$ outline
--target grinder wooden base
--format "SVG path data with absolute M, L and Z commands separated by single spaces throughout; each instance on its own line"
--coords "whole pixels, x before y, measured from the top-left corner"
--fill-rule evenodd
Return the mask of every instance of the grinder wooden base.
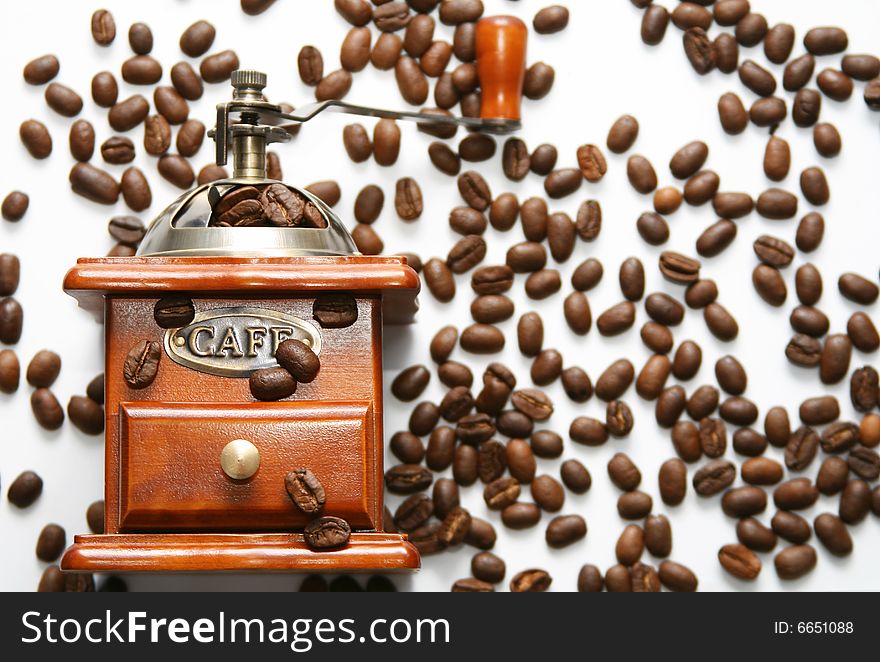
M 61 564 L 62 570 L 72 572 L 196 572 L 200 571 L 221 572 L 273 571 L 280 572 L 353 572 L 362 571 L 385 572 L 417 570 L 420 566 L 420 555 L 404 534 L 365 532 L 352 534 L 346 547 L 327 551 L 316 551 L 307 547 L 301 534 L 128 534 L 76 535 L 72 546 L 64 554 Z

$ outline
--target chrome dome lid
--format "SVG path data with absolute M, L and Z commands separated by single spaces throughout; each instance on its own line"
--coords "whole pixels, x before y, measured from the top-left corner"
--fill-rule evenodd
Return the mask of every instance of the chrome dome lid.
M 137 256 L 220 256 L 265 257 L 326 256 L 359 255 L 355 243 L 339 219 L 322 200 L 308 191 L 284 184 L 313 204 L 327 221 L 326 228 L 296 227 L 224 227 L 210 226 L 212 203 L 237 186 L 254 186 L 283 183 L 276 180 L 245 177 L 224 179 L 202 185 L 184 194 L 165 209 L 151 224 L 137 252 Z

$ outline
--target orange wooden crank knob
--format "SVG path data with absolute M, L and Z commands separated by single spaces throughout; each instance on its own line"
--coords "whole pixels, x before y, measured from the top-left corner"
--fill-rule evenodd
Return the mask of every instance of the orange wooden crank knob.
M 477 23 L 475 39 L 476 47 L 477 67 L 482 96 L 481 119 L 501 119 L 520 120 L 520 107 L 525 68 L 527 29 L 524 23 L 516 17 L 508 16 L 494 16 L 480 19 Z

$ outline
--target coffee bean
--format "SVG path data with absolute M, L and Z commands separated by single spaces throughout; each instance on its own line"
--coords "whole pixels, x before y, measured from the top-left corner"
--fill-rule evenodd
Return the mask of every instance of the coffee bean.
M 66 547 L 66 534 L 63 528 L 56 524 L 47 524 L 41 531 L 36 546 L 36 554 L 37 558 L 44 562 L 51 563 L 57 560 Z
M 452 272 L 457 274 L 464 273 L 480 263 L 485 256 L 487 248 L 485 240 L 478 235 L 467 235 L 458 241 L 449 252 L 446 262 L 448 267 Z
M 546 571 L 538 569 L 529 569 L 516 574 L 512 579 L 510 583 L 510 588 L 511 592 L 543 592 L 549 589 L 552 582 L 552 578 Z
M 569 436 L 575 442 L 589 446 L 598 446 L 604 444 L 608 438 L 608 430 L 604 423 L 593 418 L 583 416 L 579 416 L 572 421 L 569 430 Z M 539 436 L 539 443 L 542 448 L 547 440 L 554 442 L 550 445 L 554 450 L 545 456 L 554 457 L 561 453 L 561 440 L 554 437 Z M 533 451 L 535 448 L 535 439 L 533 439 Z M 548 449 L 540 451 L 547 453 Z
M 684 389 L 680 386 L 676 385 L 664 389 L 658 397 L 655 406 L 655 418 L 659 426 L 665 428 L 672 427 L 678 420 L 686 408 L 686 395 Z
M 687 400 L 686 407 L 689 416 L 696 420 L 701 420 L 711 415 L 717 409 L 720 397 L 720 393 L 715 387 L 707 385 L 702 385 L 695 390 Z
M 89 397 L 77 396 L 72 396 L 68 404 L 67 411 L 69 417 L 71 421 L 78 429 L 86 434 L 95 435 L 101 434 L 104 430 L 104 411 L 101 405 Z
M 853 423 L 845 422 L 835 422 L 824 429 L 821 436 L 821 443 L 823 451 L 827 453 L 839 453 L 848 450 L 854 446 L 859 442 L 859 427 Z
M 597 396 L 602 400 L 606 402 L 619 399 L 628 388 L 634 379 L 634 369 L 632 363 L 625 359 L 619 359 L 611 364 L 600 376 L 597 381 L 595 391 Z
M 740 395 L 745 391 L 747 384 L 747 376 L 744 369 L 737 359 L 731 356 L 727 355 L 718 360 L 715 365 L 715 374 L 719 384 L 723 390 L 732 395 Z
M 880 294 L 880 288 L 874 283 L 860 275 L 853 273 L 845 273 L 838 279 L 838 288 L 841 294 L 846 298 L 861 305 L 870 305 L 874 303 Z
M 4 349 L 0 351 L 0 392 L 8 394 L 11 394 L 17 391 L 20 379 L 20 364 L 14 350 Z
M 398 494 L 409 494 L 423 490 L 430 486 L 433 480 L 433 475 L 429 470 L 419 465 L 411 464 L 402 464 L 391 467 L 385 474 L 385 480 L 387 489 L 393 493 Z
M 821 337 L 827 333 L 829 328 L 830 323 L 826 315 L 816 308 L 808 306 L 799 306 L 792 311 L 790 318 L 790 323 L 793 329 L 799 333 L 806 334 L 815 338 Z
M 520 494 L 520 485 L 517 480 L 511 477 L 501 477 L 487 484 L 484 490 L 483 497 L 487 507 L 493 510 L 503 510 L 516 502 Z
M 839 504 L 839 515 L 842 520 L 849 524 L 855 524 L 862 520 L 867 514 L 871 508 L 872 500 L 872 496 L 870 488 L 865 480 L 858 479 L 854 479 L 847 482 L 841 493 Z
M 805 544 L 788 547 L 777 554 L 774 559 L 774 563 L 777 574 L 782 580 L 791 580 L 798 579 L 812 570 L 816 564 L 816 554 L 814 548 Z
M 121 69 L 121 73 L 123 80 L 133 85 L 151 85 L 156 83 L 162 78 L 162 66 L 157 60 L 148 55 L 136 55 L 123 62 Z
M 611 307 L 602 313 L 597 319 L 597 328 L 602 336 L 611 336 L 618 335 L 631 328 L 635 320 L 635 306 L 629 301 L 625 301 Z
M 20 191 L 12 191 L 3 199 L 2 206 L 2 216 L 6 221 L 16 222 L 22 219 L 28 208 L 29 204 L 29 197 L 24 193 Z
M 880 398 L 880 379 L 876 370 L 870 366 L 865 366 L 854 371 L 851 377 L 850 386 L 850 392 L 851 400 L 855 409 L 862 412 L 869 412 L 877 406 Z
M 122 132 L 128 131 L 142 122 L 146 117 L 149 111 L 149 104 L 143 96 L 136 94 L 122 101 L 115 103 L 110 109 L 108 116 L 108 120 L 111 126 L 115 131 Z
M 740 396 L 735 396 L 729 398 L 722 402 L 719 408 L 719 413 L 724 420 L 729 423 L 740 426 L 745 426 L 753 424 L 757 420 L 758 414 L 758 408 L 753 402 Z
M 480 295 L 494 295 L 501 294 L 508 291 L 512 287 L 513 281 L 513 271 L 508 265 L 498 265 L 496 266 L 486 266 L 478 268 L 473 272 L 471 279 L 471 286 L 474 292 Z M 477 213 L 467 208 L 461 208 L 466 209 L 470 212 Z
M 812 462 L 817 452 L 819 444 L 819 437 L 812 428 L 805 426 L 801 426 L 792 434 L 785 447 L 785 462 L 787 467 L 792 470 L 798 471 L 802 471 L 808 467 Z
M 722 127 L 727 134 L 736 135 L 742 133 L 748 125 L 749 117 L 739 97 L 731 91 L 721 96 L 718 103 L 718 111 Z
M 717 24 L 723 26 L 735 26 L 749 11 L 749 4 L 748 0 L 719 0 L 714 7 L 714 19 Z
M 179 41 L 180 50 L 190 57 L 197 58 L 204 54 L 212 45 L 215 37 L 216 31 L 213 25 L 205 20 L 198 20 L 187 28 L 182 34 Z
M 327 516 L 310 521 L 303 530 L 304 540 L 309 547 L 316 550 L 334 549 L 346 545 L 349 540 L 351 532 L 349 524 L 342 518 Z
M 361 124 L 349 124 L 344 127 L 343 132 L 343 143 L 347 153 L 353 162 L 358 163 L 365 161 L 372 155 L 373 146 L 365 129 Z
M 833 456 L 825 459 L 820 467 L 816 480 L 816 486 L 820 493 L 829 496 L 837 494 L 843 490 L 847 483 L 849 468 L 845 460 L 839 457 Z
M 815 125 L 813 133 L 813 139 L 815 148 L 820 155 L 827 158 L 832 158 L 836 156 L 841 152 L 842 146 L 842 140 L 838 131 L 831 123 L 820 123 Z
M 744 545 L 739 543 L 725 545 L 719 550 L 718 555 L 719 562 L 726 571 L 738 579 L 749 580 L 755 579 L 761 571 L 761 561 L 754 553 Z
M 118 86 L 114 76 L 109 72 L 104 71 L 97 74 L 92 78 L 91 85 L 91 90 L 92 98 L 98 106 L 106 108 L 112 107 L 116 103 L 118 95 Z
M 630 156 L 627 162 L 627 176 L 634 189 L 640 193 L 645 194 L 652 192 L 657 187 L 657 177 L 653 167 L 647 159 L 640 155 Z
M 669 13 L 666 8 L 659 5 L 652 4 L 647 7 L 642 17 L 641 30 L 641 38 L 644 43 L 648 45 L 656 45 L 660 43 L 664 37 L 669 20 Z
M 502 581 L 506 572 L 506 567 L 504 562 L 501 558 L 490 552 L 480 552 L 473 557 L 471 561 L 471 571 L 475 578 L 481 581 L 489 583 L 498 583 Z
M 877 350 L 880 345 L 880 336 L 870 318 L 862 312 L 856 312 L 850 318 L 847 324 L 847 333 L 855 347 L 861 351 L 866 352 L 872 352 Z
M 694 27 L 699 27 L 706 30 L 711 26 L 712 20 L 712 15 L 709 10 L 695 2 L 683 2 L 676 7 L 671 16 L 675 26 L 683 30 L 687 30 Z
M 346 20 L 353 25 L 360 26 L 366 25 L 372 19 L 372 9 L 368 3 L 364 0 L 334 0 L 334 5 L 338 13 Z
M 832 334 L 825 339 L 820 360 L 820 378 L 824 384 L 837 383 L 845 377 L 848 371 L 852 348 L 852 344 L 847 335 L 841 334 Z
M 606 408 L 606 426 L 610 435 L 618 438 L 627 436 L 631 432 L 634 423 L 632 413 L 630 409 L 626 403 L 615 400 L 609 402 Z
M 774 501 L 777 507 L 783 510 L 798 510 L 806 508 L 814 504 L 818 497 L 818 491 L 808 478 L 795 478 L 781 484 L 774 490 Z
M 528 174 L 530 166 L 530 157 L 525 143 L 520 138 L 508 138 L 505 142 L 502 151 L 502 166 L 505 176 L 513 181 L 521 181 Z
M 652 321 L 644 323 L 640 331 L 640 336 L 645 345 L 654 352 L 660 354 L 668 354 L 671 350 L 674 344 L 674 340 L 671 331 L 665 326 Z
M 817 75 L 816 81 L 818 86 L 823 93 L 834 101 L 845 101 L 849 99 L 853 91 L 853 83 L 851 79 L 843 73 L 835 69 L 827 68 Z
M 101 144 L 101 154 L 105 162 L 113 164 L 123 164 L 131 162 L 134 158 L 135 154 L 134 145 L 130 139 L 123 137 L 112 137 Z
M 116 26 L 112 15 L 108 10 L 100 9 L 93 13 L 91 19 L 91 33 L 96 43 L 102 46 L 106 46 L 114 41 L 116 34 Z
M 56 381 L 61 369 L 61 358 L 54 352 L 47 350 L 41 350 L 35 354 L 27 368 L 26 378 L 29 384 L 37 388 L 48 388 Z
M 404 220 L 409 221 L 415 220 L 421 216 L 423 209 L 423 205 L 421 189 L 416 181 L 409 177 L 405 177 L 398 180 L 396 184 L 395 197 L 394 201 L 396 210 L 399 217 Z
M 20 262 L 18 256 L 8 253 L 2 253 L 0 256 L 0 296 L 9 296 L 14 294 L 19 286 L 20 276 Z
M 373 9 L 372 16 L 374 22 L 377 28 L 384 32 L 392 32 L 405 28 L 412 18 L 409 13 L 409 7 L 403 1 L 398 1 L 383 4 Z
M 817 516 L 814 521 L 814 527 L 817 536 L 822 543 L 830 552 L 836 556 L 847 556 L 852 552 L 853 546 L 852 540 L 846 526 L 840 518 L 830 513 L 824 513 Z
M 760 97 L 769 97 L 776 91 L 776 81 L 773 75 L 768 71 L 751 60 L 747 60 L 739 66 L 739 76 L 742 83 L 748 88 Z
M 761 488 L 752 486 L 729 489 L 723 496 L 721 501 L 722 509 L 728 516 L 739 518 L 749 517 L 763 511 L 766 507 L 766 493 Z
M 11 483 L 8 489 L 7 496 L 8 500 L 15 506 L 21 509 L 29 507 L 38 499 L 42 492 L 43 486 L 43 481 L 34 471 L 24 471 Z
M 880 59 L 873 55 L 861 54 L 846 55 L 842 58 L 841 67 L 844 73 L 852 78 L 862 81 L 869 81 L 880 76 Z
M 406 28 L 403 46 L 409 55 L 415 58 L 419 58 L 428 50 L 432 43 L 435 27 L 435 22 L 433 18 L 426 14 L 421 14 L 412 18 Z
M 795 29 L 789 24 L 781 23 L 776 25 L 767 32 L 764 41 L 764 51 L 767 59 L 776 64 L 782 64 L 786 62 L 791 53 L 794 44 L 795 36 Z
M 701 75 L 705 75 L 715 68 L 717 61 L 717 53 L 715 48 L 715 44 L 708 36 L 705 30 L 701 27 L 690 27 L 685 32 L 683 38 L 683 44 L 685 53 L 694 70 Z
M 549 397 L 542 391 L 535 389 L 522 389 L 512 393 L 511 400 L 511 404 L 520 412 L 526 415 L 530 419 L 534 421 L 540 421 L 545 420 L 551 416 L 553 412 L 553 404 Z M 532 380 L 538 383 L 545 380 Z
M 848 38 L 846 32 L 840 28 L 834 27 L 818 27 L 810 30 L 806 33 L 803 42 L 806 49 L 814 55 L 829 55 L 842 52 L 848 47 Z
M 617 507 L 618 513 L 622 519 L 636 520 L 645 518 L 651 511 L 652 507 L 652 498 L 646 493 L 639 491 L 631 491 L 623 494 L 618 498 Z
M 737 540 L 751 550 L 761 552 L 767 552 L 772 550 L 777 545 L 777 538 L 776 534 L 753 517 L 749 517 L 739 520 L 736 526 Z
M 804 88 L 799 90 L 796 94 L 792 109 L 792 118 L 795 124 L 800 127 L 809 127 L 817 123 L 821 108 L 821 98 L 819 94 L 816 90 Z
M 619 272 L 619 281 L 622 293 L 630 301 L 637 301 L 641 299 L 643 295 L 645 286 L 645 279 L 644 268 L 640 260 L 634 257 L 631 257 L 624 260 L 621 264 Z
M 752 276 L 752 281 L 755 288 L 758 293 L 764 301 L 773 306 L 781 306 L 785 301 L 787 297 L 787 289 L 783 278 L 777 268 L 766 264 L 760 264 L 755 267 Z
M 733 464 L 726 460 L 720 459 L 715 459 L 706 464 L 695 473 L 692 481 L 695 491 L 701 496 L 712 496 L 724 490 L 732 484 L 736 476 L 736 470 Z
M 172 184 L 182 189 L 186 189 L 190 187 L 195 177 L 194 173 L 190 164 L 186 159 L 179 155 L 173 154 L 167 154 L 159 158 L 158 165 L 158 170 L 161 176 Z
M 564 504 L 565 496 L 564 491 L 561 484 L 551 476 L 545 474 L 536 477 L 530 485 L 530 489 L 532 497 L 537 504 L 545 511 L 550 512 L 556 512 L 560 510 Z
M 694 282 L 699 279 L 700 262 L 692 258 L 670 251 L 665 251 L 661 253 L 659 260 L 659 270 L 664 277 L 671 282 L 679 284 L 689 284 Z
M 671 553 L 672 543 L 672 533 L 668 518 L 663 515 L 650 515 L 645 522 L 645 545 L 650 553 L 654 556 L 660 558 L 666 557 Z
M 177 149 L 180 154 L 185 157 L 190 157 L 195 155 L 199 150 L 206 134 L 205 127 L 200 121 L 193 119 L 187 119 L 181 126 L 178 131 L 176 142 Z
M 562 370 L 561 377 L 562 384 L 567 396 L 573 401 L 580 403 L 585 402 L 593 395 L 593 389 L 591 381 L 588 375 L 582 368 L 575 366 L 571 366 Z
M 402 531 L 412 531 L 427 523 L 428 519 L 434 514 L 434 506 L 432 500 L 424 494 L 414 494 L 403 501 L 397 509 L 394 515 L 394 523 L 397 528 Z
M 219 83 L 229 79 L 233 71 L 239 69 L 239 60 L 236 54 L 233 50 L 224 50 L 206 57 L 201 63 L 199 68 L 202 79 L 208 83 Z
M 687 469 L 685 464 L 681 459 L 674 458 L 666 461 L 662 464 L 659 472 L 658 481 L 660 494 L 664 503 L 670 506 L 675 506 L 680 504 L 683 500 L 685 496 L 687 488 Z
M 816 167 L 811 167 L 802 171 L 800 178 L 801 189 L 804 195 L 811 204 L 818 205 L 823 205 L 828 202 L 830 195 L 828 185 L 822 170 Z
M 587 298 L 582 292 L 573 292 L 566 297 L 563 305 L 564 315 L 567 323 L 573 332 L 579 335 L 584 335 L 588 333 L 592 324 L 592 316 Z
M 318 321 L 322 328 L 342 328 L 350 326 L 358 320 L 358 309 L 356 300 L 349 294 L 322 294 L 316 298 L 313 307 L 313 318 Z
M 705 417 L 700 420 L 699 433 L 699 437 L 701 449 L 706 456 L 712 458 L 716 458 L 721 457 L 725 453 L 727 445 L 727 438 L 726 429 L 722 421 L 714 418 Z
M 541 510 L 536 504 L 530 503 L 517 502 L 503 509 L 501 513 L 501 519 L 505 526 L 514 530 L 520 530 L 532 527 L 540 520 L 541 514 Z
M 489 211 L 489 221 L 496 230 L 504 231 L 511 229 L 516 222 L 519 211 L 519 204 L 515 195 L 511 193 L 502 193 L 492 202 Z
M 189 107 L 184 97 L 180 95 L 174 87 L 168 86 L 159 86 L 154 91 L 154 102 L 157 112 L 166 119 L 169 123 L 174 125 L 181 124 L 187 120 L 189 111 Z
M 785 101 L 777 97 L 768 97 L 759 99 L 753 103 L 749 111 L 750 120 L 757 126 L 762 127 L 770 127 L 777 126 L 781 121 L 785 119 L 787 112 L 787 107 Z
M 36 58 L 28 62 L 23 69 L 23 77 L 26 82 L 32 85 L 41 85 L 53 79 L 58 73 L 60 66 L 57 57 L 51 54 L 47 54 Z
M 777 461 L 764 457 L 753 457 L 744 462 L 741 467 L 741 473 L 743 481 L 751 485 L 772 485 L 777 483 L 782 480 L 783 474 L 783 468 Z
M 551 548 L 558 549 L 566 547 L 584 538 L 587 533 L 587 526 L 585 520 L 579 515 L 562 515 L 552 518 L 546 529 L 545 538 L 547 543 Z
M 289 497 L 293 502 L 303 513 L 312 514 L 319 512 L 323 508 L 325 501 L 325 491 L 322 484 L 312 471 L 307 468 L 297 468 L 288 472 L 285 478 L 285 487 Z
M 37 159 L 43 159 L 49 156 L 52 150 L 52 139 L 45 125 L 36 120 L 31 119 L 25 121 L 20 125 L 19 134 L 21 141 L 30 154 Z
M 672 371 L 677 378 L 683 381 L 693 378 L 698 371 L 702 360 L 702 352 L 698 345 L 692 341 L 684 341 L 677 349 L 673 360 Z
M 462 197 L 467 203 L 471 207 L 479 211 L 484 211 L 488 208 L 492 201 L 491 191 L 482 176 L 472 171 L 468 171 L 458 176 L 458 188 Z
M 576 168 L 564 168 L 551 171 L 544 181 L 544 189 L 548 196 L 553 199 L 559 199 L 574 193 L 580 188 L 583 178 L 581 171 Z
M 667 326 L 674 326 L 680 324 L 683 319 L 684 313 L 684 307 L 676 300 L 664 293 L 656 292 L 647 296 L 645 300 L 645 308 L 647 313 L 654 321 Z
M 668 240 L 670 233 L 668 223 L 659 214 L 652 212 L 645 212 L 639 216 L 636 225 L 637 230 L 642 238 L 649 244 L 653 246 L 661 245 Z
M 671 361 L 663 354 L 654 354 L 648 359 L 640 372 L 636 381 L 636 391 L 643 398 L 647 400 L 653 400 L 659 397 L 664 388 L 671 369 Z
M 307 344 L 295 339 L 289 339 L 281 342 L 275 353 L 275 357 L 279 365 L 290 373 L 298 383 L 310 383 L 315 379 L 320 369 L 320 362 L 318 357 Z
M 606 570 L 605 579 L 605 585 L 608 592 L 633 592 L 633 581 L 629 569 L 620 563 Z M 650 5 L 650 7 L 655 7 L 660 8 L 658 5 Z M 664 13 L 667 10 L 663 9 Z
M 430 344 L 430 353 L 432 358 L 435 362 L 442 363 L 448 359 L 458 340 L 458 332 L 456 328 L 452 326 L 447 326 L 440 329 L 433 338 Z
M 251 393 L 256 400 L 267 401 L 277 401 L 288 397 L 295 393 L 297 386 L 297 382 L 289 372 L 283 368 L 266 368 L 258 370 L 252 373 L 249 379 L 249 385 Z
M 607 469 L 609 477 L 614 484 L 620 489 L 624 491 L 631 491 L 636 489 L 640 485 L 642 477 L 639 470 L 629 457 L 623 453 L 617 453 L 608 462 Z
M 872 449 L 862 446 L 857 446 L 850 451 L 847 459 L 847 463 L 851 471 L 863 479 L 872 481 L 880 477 L 880 456 Z
M 549 65 L 543 62 L 535 62 L 526 69 L 523 85 L 523 95 L 527 98 L 533 100 L 539 100 L 546 96 L 549 92 L 553 85 L 555 77 L 555 70 Z
M 710 331 L 720 340 L 727 342 L 732 341 L 738 334 L 738 325 L 736 321 L 726 309 L 715 301 L 704 308 L 704 319 Z
M 23 312 L 22 307 L 18 301 L 11 297 L 0 299 L 0 342 L 11 345 L 17 343 L 20 339 L 22 331 L 23 319 Z
M 525 283 L 525 289 L 526 293 L 530 298 L 538 300 L 546 298 L 559 291 L 561 287 L 561 279 L 558 271 L 551 269 L 541 269 L 530 274 Z

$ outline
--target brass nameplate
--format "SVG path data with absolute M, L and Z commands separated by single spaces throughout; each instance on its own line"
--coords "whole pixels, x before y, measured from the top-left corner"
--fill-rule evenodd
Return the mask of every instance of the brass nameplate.
M 291 338 L 300 340 L 309 345 L 317 355 L 321 349 L 321 336 L 316 326 L 305 320 L 292 315 L 267 309 L 244 307 L 230 307 L 209 310 L 198 313 L 190 324 L 184 327 L 167 330 L 164 337 L 165 352 L 174 362 L 197 371 L 219 376 L 234 377 L 247 377 L 256 370 L 277 365 L 274 355 L 280 343 Z

